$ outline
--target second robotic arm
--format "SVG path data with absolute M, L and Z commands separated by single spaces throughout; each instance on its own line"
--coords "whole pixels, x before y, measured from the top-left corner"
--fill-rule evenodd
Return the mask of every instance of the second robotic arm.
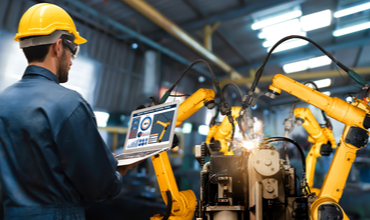
M 366 146 L 369 135 L 368 128 L 370 128 L 370 108 L 365 102 L 357 99 L 351 104 L 344 101 L 336 97 L 330 97 L 280 74 L 275 75 L 269 88 L 269 92 L 274 95 L 280 94 L 281 89 L 295 96 L 308 103 L 313 105 L 326 112 L 327 115 L 345 124 L 345 128 L 341 137 L 341 143 L 336 152 L 317 199 L 311 206 L 311 219 L 326 219 L 325 214 L 321 211 L 330 208 L 334 210 L 342 210 L 337 214 L 343 216 L 343 220 L 348 218 L 340 207 L 338 203 L 342 195 L 345 184 L 353 162 L 356 157 L 357 150 Z
M 295 108 L 294 113 L 296 120 L 301 122 L 303 127 L 305 128 L 309 135 L 308 141 L 313 144 L 306 158 L 306 164 L 307 182 L 312 192 L 316 192 L 317 196 L 319 194 L 320 190 L 316 188 L 313 188 L 315 169 L 317 158 L 323 156 L 328 156 L 331 151 L 325 148 L 333 149 L 336 148 L 336 144 L 334 136 L 332 130 L 326 127 L 322 128 L 321 127 L 316 120 L 313 115 L 309 108 Z

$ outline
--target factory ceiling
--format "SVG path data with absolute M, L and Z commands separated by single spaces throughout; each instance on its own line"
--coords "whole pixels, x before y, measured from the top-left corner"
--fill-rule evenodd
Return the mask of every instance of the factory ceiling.
M 313 40 L 323 47 L 341 62 L 351 68 L 361 68 L 370 66 L 370 51 L 369 22 L 370 10 L 365 10 L 341 17 L 334 12 L 369 2 L 356 0 L 299 0 L 295 1 L 279 0 L 159 0 L 146 0 L 146 2 L 163 15 L 182 29 L 198 42 L 204 45 L 205 25 L 215 26 L 212 36 L 212 53 L 236 70 L 242 77 L 253 78 L 256 70 L 263 62 L 267 54 L 268 46 L 272 46 L 277 37 L 281 38 L 289 34 L 302 34 Z M 69 12 L 82 19 L 91 18 L 90 25 L 99 27 L 104 26 L 104 20 L 110 19 L 113 30 L 125 27 L 134 32 L 112 32 L 117 38 L 139 46 L 147 46 L 161 51 L 170 58 L 174 59 L 186 65 L 195 60 L 204 57 L 188 47 L 145 16 L 121 0 L 52 0 L 48 1 L 67 7 Z M 307 62 L 298 64 L 300 70 L 293 70 L 294 74 L 303 74 L 299 81 L 323 79 L 328 71 L 331 81 L 330 86 L 322 89 L 322 91 L 331 91 L 332 95 L 340 96 L 346 93 L 348 89 L 357 90 L 356 87 L 349 86 L 355 84 L 344 71 L 340 70 L 335 74 L 338 68 L 331 62 L 319 67 L 308 64 L 315 58 L 325 55 L 313 45 L 300 42 L 304 45 L 295 48 L 273 53 L 265 69 L 263 76 L 271 76 L 279 73 L 287 74 L 287 67 L 283 65 L 301 61 Z M 288 27 L 280 26 L 273 28 L 259 28 L 255 26 L 259 21 L 273 20 L 277 21 L 288 14 L 296 14 L 289 18 L 285 18 Z M 346 28 L 350 28 L 358 25 L 368 25 L 363 30 L 348 34 L 343 34 Z M 221 80 L 230 78 L 225 72 L 213 65 L 216 73 Z M 269 83 L 265 81 L 259 84 L 260 91 L 265 91 Z M 366 69 L 361 75 L 366 79 L 370 76 Z M 199 71 L 204 75 L 210 76 L 208 70 L 204 69 Z M 322 76 L 314 73 L 315 78 L 310 77 L 310 72 L 320 72 Z M 315 17 L 318 12 L 324 14 L 322 18 Z M 295 31 L 296 24 L 300 25 L 299 32 Z M 246 84 L 242 83 L 244 90 L 248 89 Z M 91 16 L 99 14 L 100 18 Z

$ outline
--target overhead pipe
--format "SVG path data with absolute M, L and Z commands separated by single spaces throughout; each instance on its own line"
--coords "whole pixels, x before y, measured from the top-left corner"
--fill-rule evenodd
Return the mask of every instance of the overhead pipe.
M 171 21 L 149 4 L 144 0 L 121 0 L 136 10 L 166 31 L 192 49 L 214 65 L 223 71 L 227 73 L 227 74 L 231 79 L 235 79 L 242 78 L 242 75 L 240 74 L 220 58 L 208 50 L 191 36 L 182 29 L 177 25 Z

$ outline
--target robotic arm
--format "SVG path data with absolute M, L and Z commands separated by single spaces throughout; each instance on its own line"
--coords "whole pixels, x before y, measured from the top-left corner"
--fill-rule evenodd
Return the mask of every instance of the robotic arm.
M 230 148 L 226 139 L 230 139 L 232 134 L 231 135 L 232 126 L 229 121 L 227 117 L 225 117 L 220 125 L 215 125 L 211 127 L 206 139 L 206 144 L 209 145 L 213 146 L 212 148 L 220 152 L 224 154 L 222 155 L 233 155 L 233 151 Z M 241 107 L 232 107 L 231 112 L 231 114 L 234 119 L 235 126 L 237 122 L 236 118 L 239 117 L 239 114 Z
M 366 102 L 357 99 L 352 103 L 348 103 L 336 97 L 330 97 L 280 74 L 275 75 L 269 88 L 270 97 L 278 95 L 283 90 L 295 96 L 308 103 L 313 105 L 326 112 L 327 115 L 345 124 L 345 128 L 341 137 L 341 143 L 336 152 L 317 199 L 312 205 L 310 209 L 311 215 L 311 219 L 327 219 L 329 213 L 322 210 L 332 210 L 332 213 L 338 214 L 343 219 L 348 219 L 338 203 L 342 195 L 345 184 L 352 165 L 356 157 L 357 150 L 366 146 L 369 134 L 367 130 L 370 126 L 370 109 Z
M 179 191 L 169 160 L 167 152 L 163 152 L 158 155 L 152 156 L 152 160 L 162 197 L 167 205 L 168 209 L 164 217 L 158 214 L 150 218 L 152 220 L 160 220 L 164 219 L 175 220 L 191 220 L 193 217 L 196 204 L 196 196 L 192 190 Z M 214 101 L 215 94 L 213 90 L 209 89 L 200 89 L 184 101 L 179 107 L 176 125 L 177 127 L 185 120 L 205 105 L 208 108 L 212 108 L 215 106 Z M 166 123 L 160 124 L 165 127 Z
M 306 160 L 306 164 L 307 182 L 312 192 L 316 192 L 317 196 L 319 194 L 320 190 L 313 187 L 314 178 L 316 162 L 318 157 L 324 156 L 328 156 L 333 151 L 331 150 L 336 148 L 336 144 L 334 136 L 332 130 L 326 127 L 322 128 L 320 126 L 309 109 L 310 108 L 294 108 L 294 114 L 297 121 L 301 122 L 303 127 L 305 128 L 309 135 L 308 141 L 313 144 L 307 156 Z

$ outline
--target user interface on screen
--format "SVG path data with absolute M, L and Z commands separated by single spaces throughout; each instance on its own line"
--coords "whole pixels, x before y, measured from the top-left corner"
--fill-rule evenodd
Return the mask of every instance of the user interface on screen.
M 174 117 L 177 104 L 169 105 L 148 110 L 133 114 L 127 140 L 127 149 L 131 149 L 135 148 L 144 147 L 154 146 L 169 143 L 170 137 L 174 134 L 170 134 L 172 130 L 171 127 L 176 125 L 176 120 Z

